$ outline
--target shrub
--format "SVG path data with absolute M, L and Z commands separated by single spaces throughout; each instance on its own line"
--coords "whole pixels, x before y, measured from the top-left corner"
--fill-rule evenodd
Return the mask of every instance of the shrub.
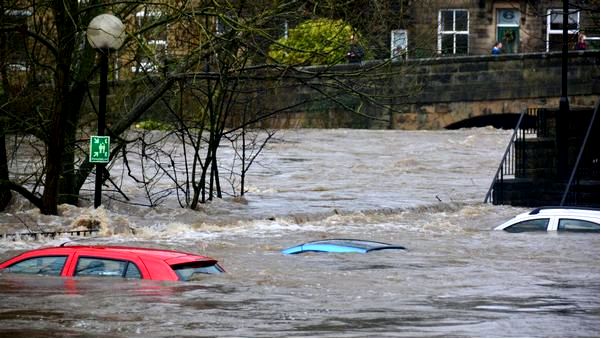
M 294 65 L 312 65 L 310 64 L 323 65 L 336 64 L 345 62 L 345 56 L 349 49 L 351 38 L 354 32 L 352 27 L 341 20 L 319 19 L 314 19 L 303 22 L 296 27 L 289 30 L 289 34 L 288 38 L 282 37 L 275 43 L 270 46 L 269 55 L 275 62 L 280 63 Z
M 156 130 L 169 131 L 173 129 L 174 128 L 170 124 L 154 120 L 144 120 L 146 121 L 141 121 L 135 124 L 135 127 L 139 129 L 148 130 Z

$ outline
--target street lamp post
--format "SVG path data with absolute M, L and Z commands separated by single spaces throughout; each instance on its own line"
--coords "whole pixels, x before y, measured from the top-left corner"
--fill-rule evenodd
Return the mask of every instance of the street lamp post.
M 87 30 L 87 40 L 93 48 L 97 49 L 100 54 L 100 75 L 99 98 L 98 121 L 98 136 L 105 136 L 105 131 L 106 101 L 108 89 L 108 56 L 111 51 L 119 49 L 123 43 L 125 37 L 124 32 L 124 26 L 120 19 L 110 14 L 102 14 L 93 18 L 89 24 Z M 101 205 L 102 181 L 102 176 L 105 162 L 97 162 L 96 167 L 94 206 L 96 208 Z M 110 153 L 110 150 L 105 150 Z
M 568 95 L 568 79 L 567 75 L 568 71 L 568 39 L 569 11 L 569 5 L 568 0 L 563 0 L 563 6 L 562 21 L 563 25 L 562 34 L 562 57 L 561 80 L 561 93 L 559 105 L 559 110 L 556 119 L 556 139 L 558 156 L 557 157 L 557 170 L 559 179 L 563 180 L 567 178 L 568 166 L 568 128 L 567 124 L 570 111 Z

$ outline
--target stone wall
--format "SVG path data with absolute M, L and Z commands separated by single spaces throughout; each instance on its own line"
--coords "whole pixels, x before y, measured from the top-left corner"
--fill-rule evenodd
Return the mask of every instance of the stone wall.
M 459 121 L 481 116 L 508 113 L 520 113 L 528 107 L 557 108 L 561 89 L 561 52 L 487 56 L 471 56 L 463 57 L 422 59 L 402 61 L 379 67 L 376 61 L 359 65 L 338 65 L 333 70 L 342 74 L 337 82 L 374 98 L 373 102 L 357 95 L 348 95 L 331 89 L 332 78 L 307 77 L 308 81 L 300 83 L 296 80 L 285 81 L 261 93 L 261 101 L 268 103 L 264 109 L 272 109 L 294 103 L 294 108 L 288 109 L 286 114 L 279 114 L 268 124 L 281 128 L 305 127 L 384 128 L 407 129 L 440 129 Z M 599 98 L 599 51 L 569 52 L 568 89 L 569 100 L 572 106 L 593 106 Z M 303 72 L 319 74 L 319 67 L 308 67 Z M 334 99 L 315 100 L 324 93 L 329 93 Z M 366 73 L 361 73 L 361 69 L 372 69 Z M 348 74 L 360 74 L 354 78 Z
M 371 61 L 360 64 L 344 64 L 327 68 L 314 66 L 288 70 L 284 73 L 271 73 L 267 70 L 248 76 L 248 80 L 237 87 L 237 91 L 246 95 L 237 97 L 239 104 L 229 107 L 229 126 L 239 126 L 242 119 L 246 121 L 258 118 L 260 127 L 277 128 L 301 128 L 428 129 L 441 129 L 470 119 L 491 120 L 520 113 L 527 108 L 558 108 L 561 89 L 561 52 L 488 56 L 476 56 L 417 59 L 393 62 Z M 569 52 L 568 94 L 571 106 L 593 106 L 599 98 L 599 51 Z M 145 91 L 135 84 L 132 88 L 126 82 L 112 85 L 109 109 L 111 114 L 122 115 Z M 203 106 L 197 99 L 204 100 L 204 93 L 197 91 L 207 86 L 189 83 L 185 92 L 182 112 L 197 112 Z M 177 108 L 179 96 L 168 93 L 165 98 L 152 106 L 142 119 L 168 119 L 165 102 L 169 102 Z M 109 123 L 117 118 L 108 118 Z

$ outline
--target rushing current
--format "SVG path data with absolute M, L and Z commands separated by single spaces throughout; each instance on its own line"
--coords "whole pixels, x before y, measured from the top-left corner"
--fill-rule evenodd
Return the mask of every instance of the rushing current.
M 228 198 L 212 201 L 196 211 L 179 208 L 173 200 L 154 208 L 119 203 L 106 193 L 99 209 L 61 205 L 59 216 L 43 216 L 35 209 L 17 202 L 8 213 L 0 214 L 0 233 L 71 229 L 95 220 L 103 231 L 91 238 L 0 239 L 0 261 L 25 250 L 66 242 L 129 245 L 168 248 L 200 253 L 217 259 L 228 272 L 191 282 L 162 282 L 92 278 L 69 279 L 0 273 L 0 336 L 119 337 L 541 337 L 599 337 L 600 312 L 599 234 L 508 233 L 491 229 L 526 208 L 490 205 L 482 203 L 511 135 L 511 131 L 479 128 L 452 131 L 300 130 L 281 130 L 256 161 L 248 175 L 245 199 Z M 407 251 L 384 251 L 365 254 L 320 254 L 282 255 L 279 250 L 302 242 L 327 238 L 354 238 L 388 242 L 406 247 Z M 144 195 L 134 183 L 123 190 L 132 197 Z

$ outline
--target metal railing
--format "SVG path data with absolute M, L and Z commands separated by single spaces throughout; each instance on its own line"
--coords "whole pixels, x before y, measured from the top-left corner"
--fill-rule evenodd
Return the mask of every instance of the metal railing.
M 101 231 L 98 229 L 86 229 L 88 230 L 64 231 L 48 231 L 32 232 L 16 233 L 12 233 L 0 234 L 0 240 L 10 240 L 14 241 L 21 240 L 37 240 L 43 238 L 49 238 L 53 239 L 60 235 L 75 236 L 92 236 L 97 234 Z
M 502 190 L 502 184 L 505 176 L 523 176 L 525 169 L 525 147 L 515 148 L 516 143 L 523 143 L 527 136 L 536 135 L 548 136 L 548 129 L 541 114 L 539 114 L 540 109 L 536 108 L 526 108 L 521 114 L 506 149 L 500 164 L 493 179 L 483 203 L 492 203 L 492 196 L 495 183 L 500 182 L 499 186 Z M 523 127 L 526 117 L 533 117 L 535 122 L 534 126 Z M 522 166 L 515 166 L 519 163 Z M 499 195 L 502 196 L 502 191 Z

